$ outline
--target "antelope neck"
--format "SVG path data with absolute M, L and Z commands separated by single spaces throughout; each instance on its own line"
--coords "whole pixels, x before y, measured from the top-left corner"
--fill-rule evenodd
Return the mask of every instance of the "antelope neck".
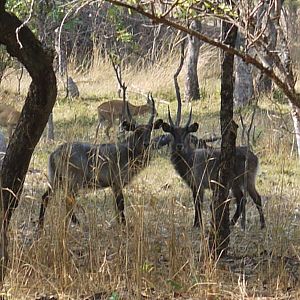
M 191 170 L 192 163 L 192 153 L 189 152 L 187 153 L 175 151 L 172 151 L 171 156 L 171 161 L 174 166 L 176 171 L 178 172 L 180 176 L 184 178 L 188 175 Z

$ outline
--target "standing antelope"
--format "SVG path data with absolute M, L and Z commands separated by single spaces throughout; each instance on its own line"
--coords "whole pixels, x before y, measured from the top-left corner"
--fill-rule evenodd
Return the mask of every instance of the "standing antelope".
M 215 189 L 218 178 L 218 172 L 220 165 L 220 149 L 199 149 L 193 150 L 190 145 L 189 138 L 190 133 L 198 131 L 198 123 L 194 123 L 190 125 L 192 114 L 192 109 L 185 127 L 180 127 L 179 125 L 175 125 L 171 118 L 170 111 L 168 113 L 169 124 L 164 122 L 162 126 L 163 131 L 171 134 L 173 138 L 171 149 L 171 161 L 176 171 L 192 190 L 194 200 L 195 212 L 194 226 L 198 227 L 202 224 L 201 209 L 201 203 L 203 200 L 204 189 Z M 257 207 L 260 217 L 261 228 L 265 228 L 265 222 L 262 209 L 261 198 L 255 187 L 255 180 L 258 167 L 258 158 L 247 146 L 236 147 L 235 165 L 233 172 L 233 181 L 231 187 L 232 192 L 236 200 L 237 206 L 236 211 L 230 223 L 234 225 L 240 216 L 242 209 L 243 190 L 247 190 Z
M 121 121 L 122 119 L 124 100 L 112 100 L 103 103 L 97 107 L 98 115 L 98 123 L 96 131 L 96 138 L 98 135 L 98 129 L 102 126 L 104 122 L 107 122 L 107 126 L 105 132 L 108 138 L 110 138 L 109 132 L 115 121 L 117 120 Z M 139 106 L 136 106 L 127 102 L 131 113 L 134 116 L 139 115 L 143 115 L 146 113 L 150 112 L 154 109 L 156 115 L 156 111 L 153 106 L 152 95 L 151 98 L 148 94 L 147 100 L 147 104 Z
M 0 104 L 0 126 L 7 127 L 7 129 L 8 137 L 10 138 L 13 130 L 17 124 L 21 113 L 13 108 L 12 106 L 4 104 Z
M 149 159 L 149 147 L 152 129 L 159 129 L 164 121 L 158 120 L 153 124 L 155 113 L 155 108 L 154 101 L 152 98 L 152 110 L 150 118 L 146 125 L 135 125 L 133 122 L 123 121 L 122 125 L 125 130 L 133 132 L 122 143 L 112 144 L 112 143 L 96 145 L 78 142 L 76 143 L 66 143 L 60 146 L 50 154 L 48 168 L 49 180 L 54 192 L 60 182 L 65 184 L 67 198 L 66 205 L 68 216 L 71 216 L 73 222 L 78 222 L 73 212 L 73 208 L 75 201 L 75 195 L 79 189 L 91 187 L 102 188 L 111 187 L 114 195 L 119 214 L 119 219 L 125 224 L 124 207 L 123 187 L 129 183 L 135 175 L 139 173 L 146 165 Z M 48 189 L 42 197 L 42 202 L 40 210 L 39 227 L 43 228 L 44 216 L 45 212 L 52 190 Z M 128 104 L 126 108 L 129 120 L 132 121 Z

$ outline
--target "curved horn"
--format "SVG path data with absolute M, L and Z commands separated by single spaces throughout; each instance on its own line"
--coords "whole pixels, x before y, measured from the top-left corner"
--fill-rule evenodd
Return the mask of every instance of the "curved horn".
M 187 122 L 185 126 L 185 128 L 186 128 L 190 125 L 192 117 L 192 108 L 191 106 L 189 117 Z
M 148 93 L 148 98 L 151 102 L 152 103 L 151 108 L 152 108 L 151 113 L 150 120 L 149 118 L 148 124 L 152 124 L 154 120 L 156 113 L 155 107 L 155 103 L 153 97 L 152 98 L 152 93 Z
M 168 116 L 169 122 L 172 127 L 175 127 L 174 123 L 171 116 L 169 106 L 168 107 Z

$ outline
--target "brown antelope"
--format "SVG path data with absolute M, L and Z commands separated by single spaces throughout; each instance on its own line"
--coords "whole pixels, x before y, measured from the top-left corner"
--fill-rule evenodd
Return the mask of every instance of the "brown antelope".
M 193 150 L 190 145 L 189 137 L 190 133 L 198 131 L 198 123 L 194 123 L 190 125 L 192 114 L 191 110 L 188 121 L 184 127 L 174 124 L 169 111 L 168 116 L 169 120 L 169 124 L 164 122 L 162 126 L 163 131 L 170 133 L 173 138 L 171 148 L 171 161 L 176 171 L 191 189 L 193 194 L 195 209 L 194 227 L 198 227 L 202 224 L 201 209 L 201 203 L 203 200 L 204 189 L 215 189 L 218 178 L 218 172 L 220 164 L 220 149 L 213 149 L 213 148 Z M 242 201 L 243 195 L 243 191 L 247 190 L 257 207 L 260 217 L 261 228 L 265 228 L 265 221 L 262 209 L 261 198 L 255 187 L 256 174 L 258 167 L 258 158 L 247 146 L 236 147 L 235 166 L 233 172 L 233 181 L 231 186 L 231 190 L 236 200 L 237 206 L 236 211 L 231 221 L 232 226 L 236 223 L 242 211 L 243 205 Z M 242 228 L 246 227 L 242 219 Z
M 119 214 L 119 220 L 125 223 L 124 208 L 124 199 L 122 190 L 132 179 L 136 175 L 146 166 L 149 159 L 150 141 L 152 129 L 156 129 L 160 128 L 163 121 L 158 119 L 154 124 L 155 108 L 153 98 L 152 101 L 152 109 L 150 119 L 146 125 L 135 125 L 132 121 L 130 113 L 129 106 L 126 106 L 127 114 L 130 121 L 123 121 L 122 125 L 125 130 L 133 132 L 123 142 L 115 144 L 111 143 L 97 145 L 79 142 L 73 143 L 66 143 L 60 146 L 50 154 L 48 168 L 49 180 L 54 192 L 60 183 L 65 183 L 67 199 L 66 203 L 67 211 L 73 222 L 79 222 L 73 212 L 73 207 L 75 200 L 75 195 L 79 189 L 92 187 L 101 188 L 111 187 L 114 195 Z M 39 227 L 43 228 L 45 210 L 52 192 L 53 191 L 49 188 L 42 197 L 42 203 L 40 211 L 39 223 Z
M 123 110 L 124 100 L 112 100 L 103 103 L 97 107 L 98 115 L 98 123 L 96 131 L 96 138 L 98 135 L 98 131 L 100 127 L 102 127 L 103 123 L 107 121 L 107 126 L 105 132 L 108 138 L 110 138 L 109 132 L 111 128 L 116 120 L 122 121 Z M 153 108 L 151 96 L 148 95 L 147 100 L 147 104 L 139 106 L 136 106 L 127 102 L 129 107 L 130 112 L 132 116 L 138 116 L 143 115 L 147 113 L 151 113 Z M 155 112 L 156 115 L 156 109 Z
M 13 108 L 12 106 L 4 104 L 0 104 L 0 126 L 7 127 L 7 129 L 8 137 L 10 138 L 13 130 L 17 124 L 21 113 Z

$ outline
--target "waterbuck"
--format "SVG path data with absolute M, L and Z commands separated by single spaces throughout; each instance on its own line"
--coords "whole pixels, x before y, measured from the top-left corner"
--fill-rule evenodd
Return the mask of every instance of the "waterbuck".
M 122 120 L 123 109 L 124 101 L 122 100 L 112 100 L 103 103 L 97 107 L 98 115 L 98 123 L 96 131 L 96 137 L 98 136 L 98 132 L 100 127 L 106 122 L 107 126 L 105 132 L 108 138 L 110 138 L 109 132 L 111 128 L 116 120 Z M 153 100 L 151 95 L 149 94 L 147 98 L 147 104 L 138 106 L 136 106 L 127 102 L 129 107 L 130 112 L 133 116 L 142 115 L 149 113 L 154 109 L 156 114 L 155 106 L 153 108 Z
M 123 121 L 122 125 L 125 130 L 133 132 L 123 142 L 115 144 L 111 143 L 95 145 L 81 142 L 70 143 L 66 143 L 58 147 L 49 157 L 48 172 L 49 179 L 52 189 L 49 188 L 42 197 L 39 220 L 39 228 L 43 227 L 45 211 L 50 197 L 61 182 L 65 186 L 67 198 L 66 201 L 67 214 L 71 217 L 73 222 L 79 222 L 73 212 L 73 208 L 75 201 L 75 195 L 79 189 L 92 187 L 101 188 L 111 187 L 115 198 L 119 219 L 123 223 L 125 223 L 124 208 L 124 199 L 122 190 L 132 179 L 136 175 L 147 165 L 149 158 L 150 141 L 152 129 L 159 129 L 164 121 L 158 119 L 154 124 L 155 110 L 154 99 L 150 118 L 146 125 L 137 125 L 133 123 L 128 105 L 127 107 L 127 113 L 129 121 Z
M 218 172 L 220 164 L 220 149 L 216 149 L 210 148 L 193 150 L 190 145 L 189 139 L 189 135 L 198 130 L 198 123 L 191 124 L 192 109 L 187 122 L 184 128 L 174 124 L 169 111 L 168 114 L 169 124 L 165 122 L 161 125 L 164 132 L 170 133 L 173 139 L 171 146 L 171 161 L 176 171 L 191 189 L 193 194 L 195 210 L 194 226 L 198 227 L 202 224 L 201 209 L 201 203 L 203 200 L 204 189 L 215 189 L 218 178 Z M 247 146 L 236 147 L 235 165 L 233 172 L 233 181 L 231 186 L 231 190 L 236 200 L 237 206 L 236 211 L 231 221 L 231 226 L 236 223 L 242 211 L 242 205 L 243 191 L 247 190 L 257 207 L 260 217 L 261 228 L 265 228 L 265 223 L 260 196 L 256 189 L 255 184 L 256 174 L 258 167 L 258 158 Z M 242 228 L 246 227 L 242 219 Z

